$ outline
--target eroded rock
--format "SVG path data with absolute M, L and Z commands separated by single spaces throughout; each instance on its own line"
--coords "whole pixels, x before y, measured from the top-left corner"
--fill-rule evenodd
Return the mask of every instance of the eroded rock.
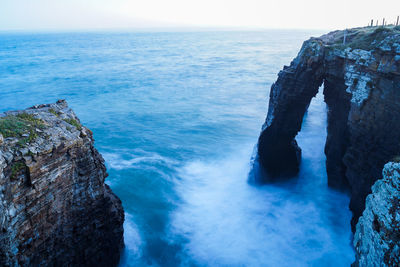
M 323 84 L 325 101 L 328 107 L 327 139 L 325 148 L 328 185 L 337 188 L 349 188 L 351 192 L 350 208 L 353 213 L 352 227 L 353 231 L 358 219 L 365 207 L 365 198 L 371 191 L 371 187 L 379 176 L 384 164 L 400 153 L 400 27 L 368 27 L 332 32 L 317 38 L 312 38 L 304 43 L 297 57 L 279 73 L 277 81 L 272 85 L 267 118 L 260 134 L 258 145 L 259 160 L 265 171 L 267 180 L 296 174 L 300 161 L 300 149 L 297 145 L 295 137 L 300 130 L 304 114 L 312 98 L 318 92 L 318 87 Z M 346 44 L 342 43 L 346 33 Z
M 79 120 L 64 100 L 54 104 L 40 105 L 21 111 L 13 111 L 0 114 L 0 131 L 4 138 L 4 143 L 0 145 L 0 266 L 116 266 L 119 261 L 120 253 L 123 247 L 123 228 L 124 214 L 121 202 L 103 182 L 107 176 L 103 158 L 93 146 L 94 142 L 91 131 L 80 124 Z
M 358 222 L 354 238 L 354 245 L 356 252 L 356 257 L 355 266 L 400 266 L 400 163 L 391 162 L 386 164 L 383 170 L 383 179 L 378 180 L 372 187 L 372 194 L 368 195 L 366 202 L 366 207 Z

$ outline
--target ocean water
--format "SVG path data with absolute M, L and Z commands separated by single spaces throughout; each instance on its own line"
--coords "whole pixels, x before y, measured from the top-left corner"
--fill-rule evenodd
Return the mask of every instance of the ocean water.
M 323 149 L 326 136 L 326 108 L 321 93 L 314 98 L 305 117 L 298 141 L 304 152 L 299 175 L 289 181 L 261 186 L 249 183 L 250 160 L 268 107 L 269 88 L 276 79 L 278 71 L 296 55 L 304 39 L 322 34 L 309 31 L 251 31 L 245 32 L 159 32 L 25 33 L 0 33 L 0 111 L 25 108 L 36 104 L 54 102 L 58 99 L 66 99 L 84 124 L 93 130 L 97 148 L 105 158 L 109 174 L 107 182 L 121 199 L 126 213 L 125 232 L 125 247 L 120 266 L 349 266 L 354 257 L 351 242 L 349 199 L 347 195 L 328 189 Z

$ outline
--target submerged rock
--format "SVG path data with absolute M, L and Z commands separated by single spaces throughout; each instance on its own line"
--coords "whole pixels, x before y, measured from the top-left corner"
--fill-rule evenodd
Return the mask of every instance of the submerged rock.
M 282 176 L 295 175 L 298 171 L 301 158 L 301 151 L 296 142 L 295 137 L 301 128 L 303 117 L 312 99 L 318 92 L 320 85 L 324 87 L 324 97 L 328 107 L 327 141 L 325 147 L 327 173 L 329 186 L 337 188 L 350 188 L 351 192 L 350 208 L 354 216 L 352 222 L 353 231 L 359 217 L 364 209 L 366 196 L 371 192 L 371 187 L 379 176 L 384 164 L 400 153 L 400 27 L 366 27 L 334 32 L 305 41 L 297 57 L 279 73 L 277 81 L 272 85 L 267 118 L 260 134 L 258 145 L 259 160 L 265 171 L 267 180 Z M 346 44 L 342 43 L 346 34 Z
M 377 181 L 372 188 L 372 194 L 368 195 L 366 202 L 366 207 L 358 222 L 354 238 L 354 245 L 356 252 L 356 260 L 354 264 L 356 266 L 400 266 L 400 163 L 395 163 L 391 162 L 386 164 L 383 170 L 383 179 Z
M 103 158 L 94 147 L 94 141 L 91 131 L 80 124 L 79 120 L 64 100 L 54 104 L 40 105 L 21 111 L 14 111 L 0 114 L 0 132 L 4 139 L 0 149 L 0 266 L 117 266 L 123 245 L 123 228 L 124 214 L 120 200 L 104 182 L 107 175 Z

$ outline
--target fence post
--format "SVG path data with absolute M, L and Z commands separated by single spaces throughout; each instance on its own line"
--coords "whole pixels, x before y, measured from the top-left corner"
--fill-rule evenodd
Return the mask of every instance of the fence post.
M 399 16 L 397 16 L 397 19 L 396 26 L 400 25 L 399 24 Z

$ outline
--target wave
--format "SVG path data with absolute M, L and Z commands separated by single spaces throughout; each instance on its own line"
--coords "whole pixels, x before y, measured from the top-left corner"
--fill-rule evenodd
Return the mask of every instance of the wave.
M 350 243 L 349 226 L 350 211 L 339 217 L 335 215 L 339 208 L 332 208 L 339 205 L 342 213 L 348 203 L 347 197 L 332 191 L 325 187 L 320 189 L 324 197 L 307 194 L 307 188 L 300 188 L 293 185 L 287 186 L 277 185 L 253 186 L 246 181 L 250 168 L 249 160 L 253 152 L 254 145 L 248 144 L 243 150 L 234 152 L 224 158 L 207 161 L 191 161 L 180 169 L 178 183 L 176 189 L 183 201 L 170 216 L 170 232 L 177 236 L 183 236 L 188 242 L 184 244 L 183 252 L 198 264 L 210 266 L 258 266 L 262 264 L 268 266 L 306 266 L 313 265 L 334 266 L 349 265 L 354 258 Z M 314 176 L 306 179 L 316 179 Z M 320 200 L 325 203 L 320 205 Z
M 133 152 L 122 151 L 112 152 L 114 153 L 108 152 L 102 152 L 103 158 L 105 159 L 108 169 L 112 169 L 119 170 L 127 169 L 144 168 L 144 165 L 148 165 L 153 166 L 157 164 L 161 164 L 167 167 L 171 167 L 177 164 L 177 161 L 162 156 L 157 153 L 153 152 L 146 152 L 142 150 L 137 150 Z
M 120 262 L 120 266 L 136 266 L 140 261 L 142 254 L 143 241 L 139 233 L 139 229 L 135 223 L 132 215 L 128 213 L 125 213 L 124 232 L 124 242 L 125 246 Z

